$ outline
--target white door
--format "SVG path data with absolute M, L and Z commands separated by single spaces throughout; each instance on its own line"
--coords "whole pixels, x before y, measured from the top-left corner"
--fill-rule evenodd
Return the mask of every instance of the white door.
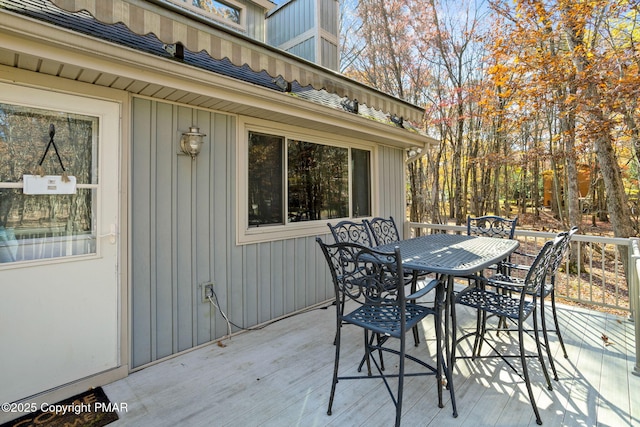
M 0 402 L 16 401 L 117 367 L 122 363 L 119 359 L 120 304 L 118 273 L 118 244 L 117 239 L 119 203 L 118 181 L 119 125 L 120 106 L 116 103 L 12 85 L 0 84 L 0 344 Z M 39 166 L 46 175 L 59 176 L 45 183 L 37 192 L 56 193 L 65 167 L 67 174 L 76 178 L 76 194 L 23 194 L 22 174 L 39 174 Z

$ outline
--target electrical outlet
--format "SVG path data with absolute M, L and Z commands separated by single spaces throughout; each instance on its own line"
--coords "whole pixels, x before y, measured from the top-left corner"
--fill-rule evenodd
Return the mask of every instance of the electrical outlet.
M 213 289 L 214 285 L 213 283 L 205 283 L 201 285 L 202 293 L 202 301 L 205 302 L 209 302 L 209 297 L 213 298 L 214 297 L 214 293 Z

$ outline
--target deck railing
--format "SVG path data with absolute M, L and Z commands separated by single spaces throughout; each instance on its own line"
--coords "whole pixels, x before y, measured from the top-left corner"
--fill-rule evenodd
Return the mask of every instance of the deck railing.
M 556 296 L 560 301 L 564 300 L 628 314 L 629 320 L 635 322 L 636 362 L 634 373 L 640 376 L 640 321 L 635 321 L 640 303 L 640 244 L 638 239 L 604 237 L 575 234 L 572 239 L 570 255 L 565 259 L 565 264 L 556 278 Z M 536 254 L 547 239 L 555 237 L 556 233 L 521 230 L 516 230 L 515 238 L 520 242 L 519 253 Z M 405 238 L 437 232 L 466 234 L 466 226 L 406 222 L 404 232 Z M 522 255 L 515 255 L 514 262 L 528 262 Z M 625 264 L 628 270 L 625 274 Z

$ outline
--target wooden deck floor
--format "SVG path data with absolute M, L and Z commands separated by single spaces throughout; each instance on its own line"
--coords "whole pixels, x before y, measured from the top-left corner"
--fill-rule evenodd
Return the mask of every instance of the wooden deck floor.
M 392 403 L 380 380 L 341 381 L 338 385 L 332 416 L 326 414 L 333 363 L 334 308 L 317 309 L 282 320 L 261 329 L 240 334 L 224 341 L 224 347 L 212 344 L 136 372 L 124 379 L 103 387 L 112 402 L 127 403 L 128 409 L 112 426 L 239 426 L 388 426 L 393 424 L 394 410 Z M 561 306 L 561 320 L 569 358 L 555 356 L 560 377 L 551 392 L 544 387 L 541 372 L 536 368 L 532 376 L 544 426 L 640 426 L 640 378 L 632 374 L 635 363 L 633 324 L 625 319 L 579 308 Z M 445 392 L 445 408 L 437 408 L 434 377 L 414 377 L 406 380 L 403 410 L 403 426 L 536 426 L 523 381 L 496 358 L 480 361 L 459 360 L 453 375 L 459 416 L 453 419 L 449 395 Z M 343 350 L 348 355 L 342 365 L 344 369 L 355 369 L 361 355 L 361 331 L 353 327 L 344 327 Z M 425 324 L 423 343 L 410 351 L 433 354 L 434 346 L 432 328 Z M 471 322 L 473 313 L 458 309 L 459 318 Z M 552 350 L 558 354 L 559 346 L 553 334 Z M 609 345 L 605 345 L 602 334 L 609 337 Z M 385 358 L 388 365 L 393 363 L 390 355 Z

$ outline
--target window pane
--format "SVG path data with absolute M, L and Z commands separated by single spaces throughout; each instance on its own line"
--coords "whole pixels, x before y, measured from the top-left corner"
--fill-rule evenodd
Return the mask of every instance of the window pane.
M 351 149 L 352 161 L 352 217 L 362 217 L 371 216 L 371 180 L 370 157 L 370 151 L 355 149 Z
M 348 217 L 349 197 L 348 172 L 348 149 L 317 144 L 302 141 L 288 140 L 288 216 L 290 222 L 315 220 Z
M 56 150 L 67 173 L 76 177 L 77 184 L 97 184 L 97 143 L 94 136 L 98 134 L 98 118 L 0 103 L 0 263 L 96 253 L 95 234 L 95 202 L 97 198 L 95 189 L 78 189 L 75 195 L 24 195 L 22 189 L 10 188 L 10 184 L 19 182 L 25 174 L 34 174 L 41 160 L 43 172 L 49 175 L 61 175 L 63 171 L 58 160 Z M 54 125 L 55 133 L 53 140 L 55 147 L 50 143 L 49 126 Z M 42 158 L 48 146 L 46 157 Z
M 249 226 L 254 227 L 271 224 L 284 224 L 283 217 L 283 167 L 284 137 L 249 132 L 248 181 L 248 206 Z
M 193 8 L 201 10 L 217 17 L 225 19 L 238 24 L 240 23 L 240 9 L 216 0 L 169 0 L 175 3 L 181 3 L 189 5 Z

